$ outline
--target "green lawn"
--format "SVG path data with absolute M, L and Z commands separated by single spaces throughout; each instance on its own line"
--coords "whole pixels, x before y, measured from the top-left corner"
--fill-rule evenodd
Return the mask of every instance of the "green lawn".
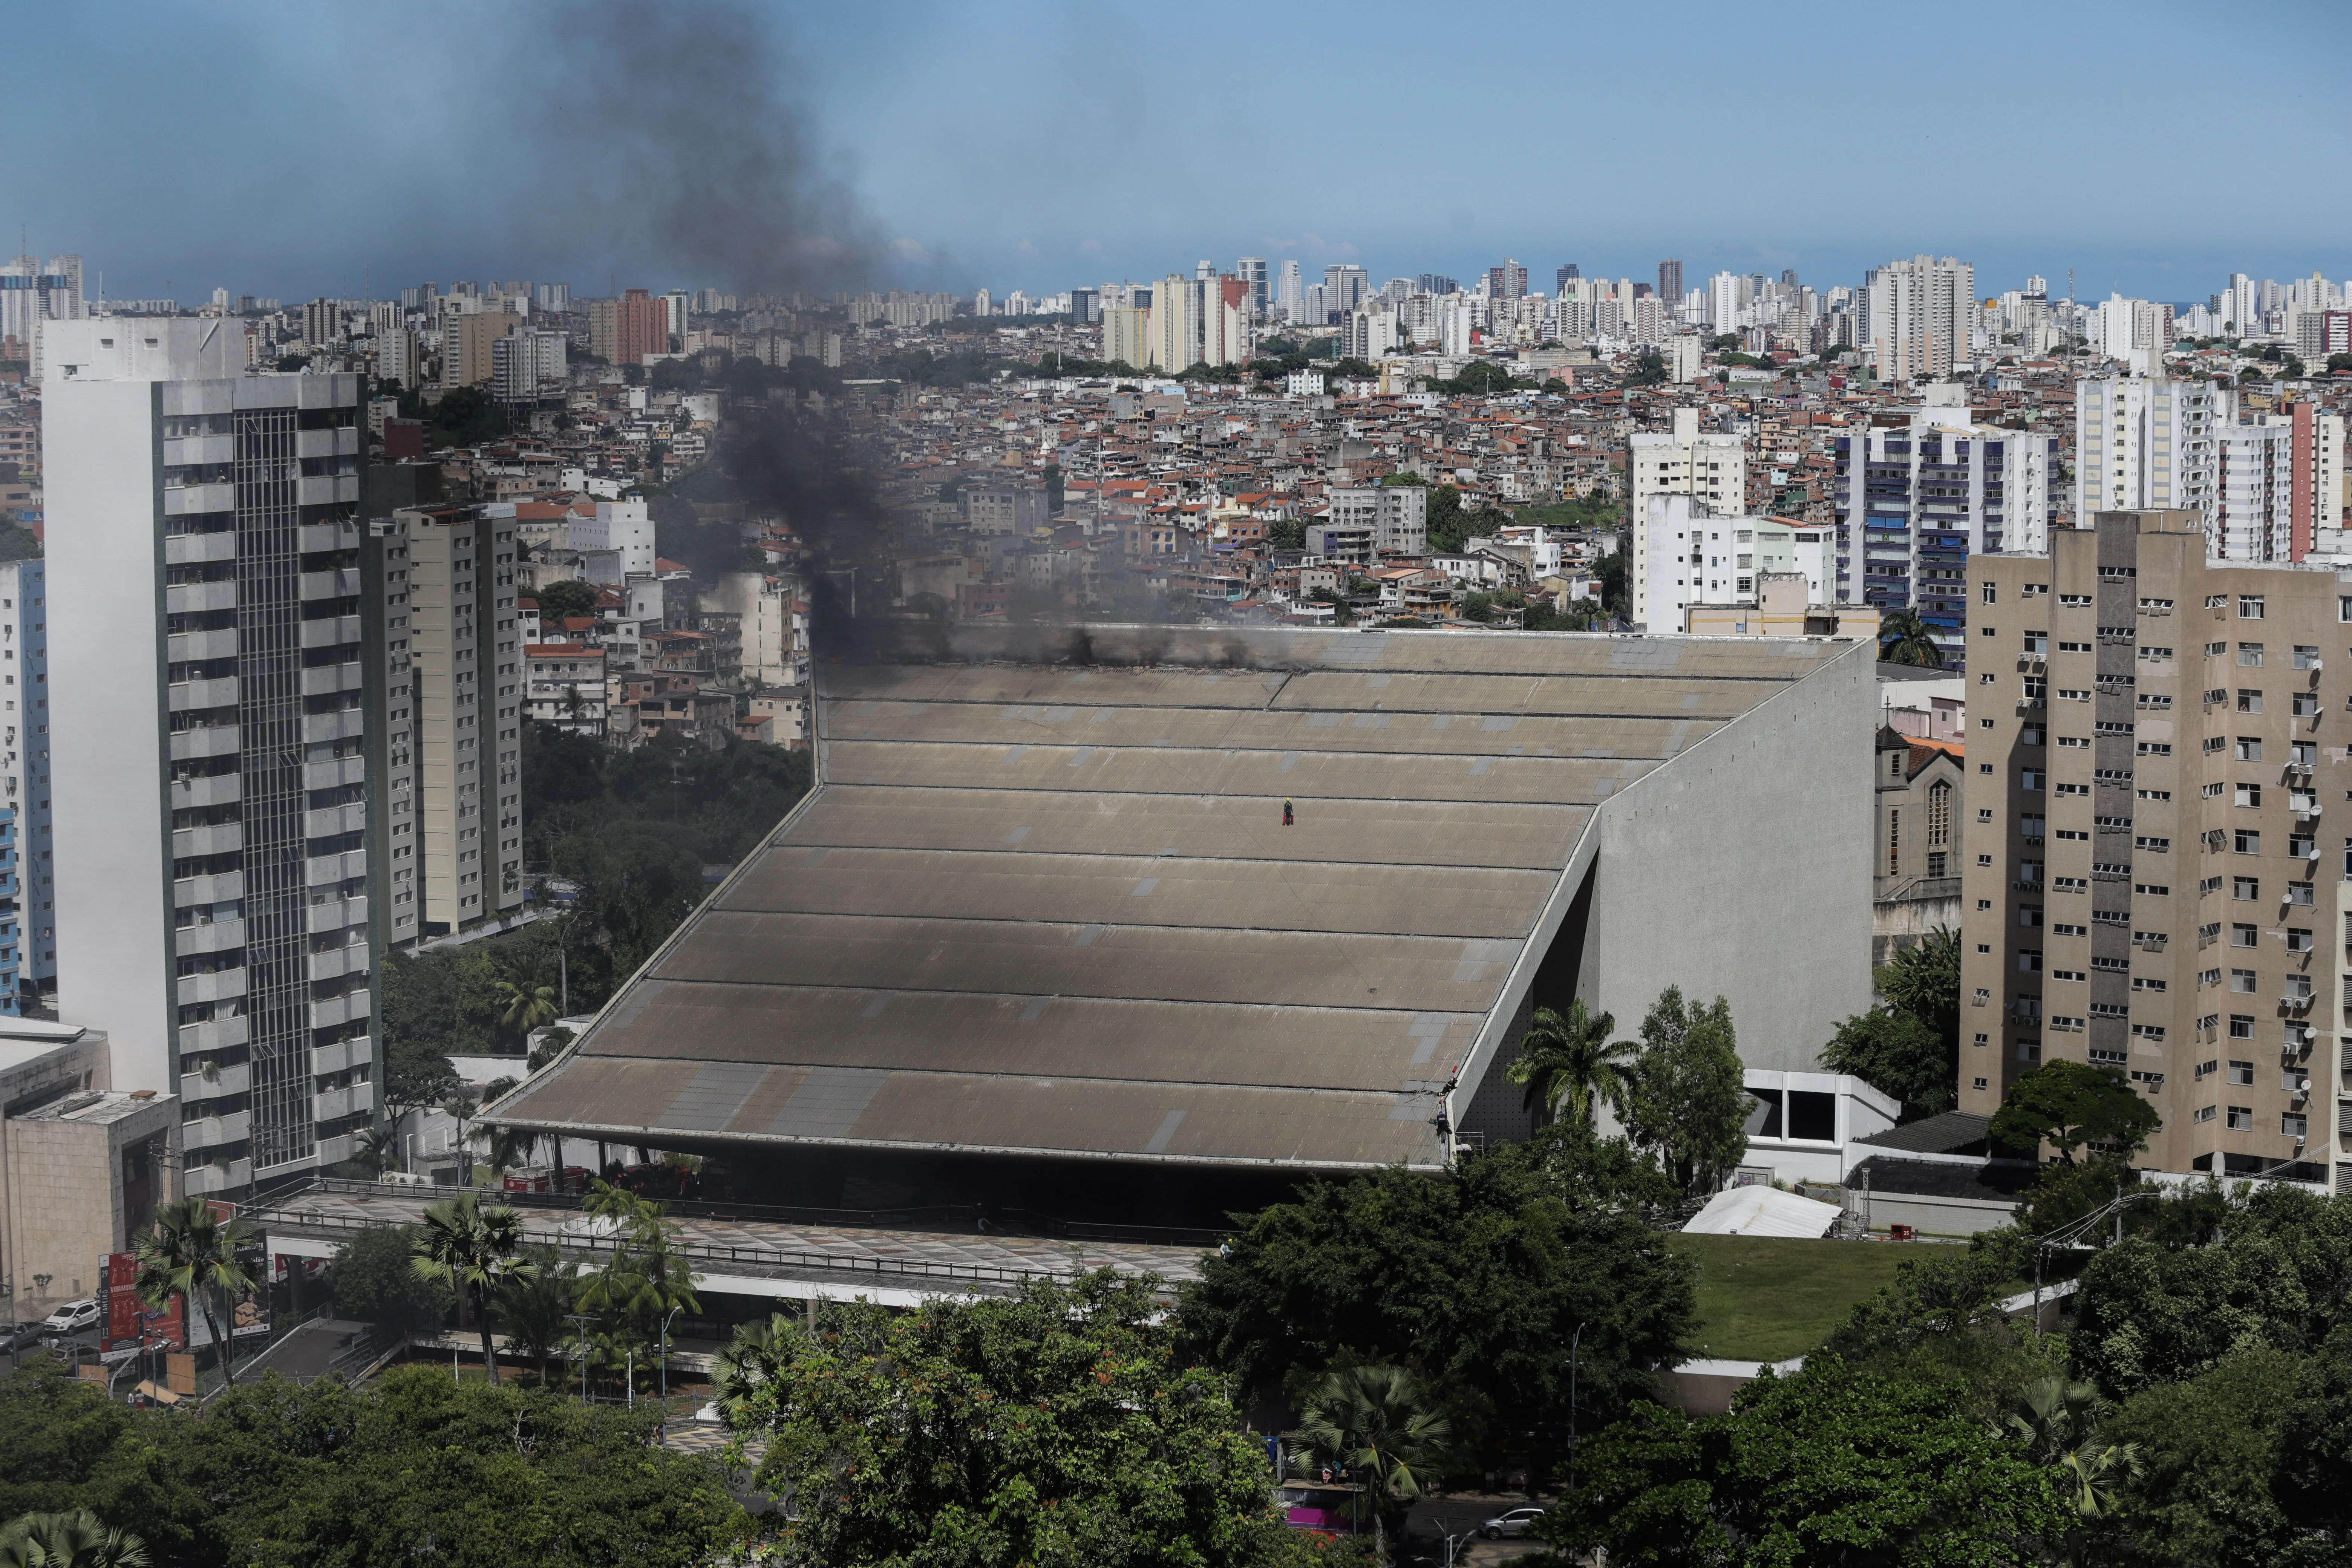
M 1853 1307 L 1889 1282 L 1910 1248 L 1887 1243 L 1678 1234 L 1669 1243 L 1698 1265 L 1697 1300 L 1700 1325 L 1690 1352 L 1698 1357 L 1778 1362 L 1811 1352 Z

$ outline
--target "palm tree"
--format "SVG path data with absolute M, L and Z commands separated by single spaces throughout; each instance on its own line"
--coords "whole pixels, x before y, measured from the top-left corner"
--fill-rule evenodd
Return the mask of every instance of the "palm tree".
M 380 1174 L 394 1169 L 399 1163 L 399 1136 L 394 1122 L 386 1121 L 374 1124 L 361 1132 L 358 1144 L 360 1158 L 367 1163 Z
M 1432 1407 L 1428 1393 L 1415 1374 L 1399 1366 L 1372 1364 L 1337 1369 L 1328 1373 L 1303 1410 L 1299 1430 L 1306 1446 L 1297 1464 L 1304 1474 L 1328 1461 L 1361 1477 L 1373 1495 L 1377 1558 L 1387 1561 L 1386 1523 L 1423 1491 L 1422 1473 L 1434 1462 L 1450 1436 L 1450 1423 Z
M 664 1218 L 665 1205 L 601 1181 L 593 1189 L 586 1208 L 592 1215 L 619 1221 L 614 1249 L 601 1269 L 587 1278 L 578 1295 L 582 1308 L 603 1318 L 610 1327 L 606 1360 L 615 1368 L 623 1363 L 619 1352 L 627 1345 L 650 1346 L 674 1310 L 700 1311 L 690 1265 L 677 1253 L 677 1229 Z
M 1943 668 L 1943 654 L 1933 639 L 1932 632 L 1915 608 L 1904 607 L 1889 611 L 1883 616 L 1879 626 L 1880 658 L 1885 662 L 1930 668 Z
M 556 1016 L 556 992 L 553 986 L 499 979 L 492 986 L 494 996 L 500 1007 L 499 1022 L 526 1038 L 531 1031 L 552 1021 Z
M 25 1514 L 0 1530 L 0 1568 L 143 1568 L 151 1561 L 140 1538 L 106 1525 L 87 1510 L 66 1512 Z
M 714 1357 L 715 1403 L 730 1422 L 740 1419 L 750 1400 L 762 1386 L 777 1381 L 800 1351 L 803 1331 L 799 1323 L 778 1312 L 766 1321 L 738 1325 L 729 1344 Z
M 259 1232 L 242 1218 L 221 1219 L 205 1198 L 198 1196 L 165 1203 L 156 1209 L 152 1228 L 137 1239 L 134 1289 L 150 1310 L 162 1310 L 174 1294 L 195 1301 L 204 1314 L 226 1383 L 234 1384 L 233 1343 L 223 1332 L 215 1297 L 254 1290 L 257 1281 L 237 1259 L 237 1248 L 259 1241 Z
M 481 1209 L 478 1193 L 468 1189 L 448 1199 L 428 1205 L 411 1246 L 414 1268 L 425 1279 L 442 1280 L 474 1302 L 485 1363 L 490 1380 L 497 1381 L 497 1366 L 490 1331 L 490 1300 L 501 1283 L 528 1267 L 519 1262 L 523 1237 L 519 1215 L 509 1208 Z
M 1631 1083 L 1632 1062 L 1639 1048 L 1635 1041 L 1609 1041 L 1615 1026 L 1612 1014 L 1591 1015 L 1581 998 L 1574 998 L 1565 1016 L 1551 1008 L 1536 1008 L 1519 1056 L 1507 1068 L 1508 1081 L 1525 1085 L 1525 1108 L 1544 1121 L 1555 1120 L 1565 1099 L 1570 1124 L 1590 1128 L 1600 1101 L 1620 1108 Z
M 2137 1444 L 2101 1444 L 2097 1432 L 2103 1404 L 2093 1386 L 2052 1375 L 2029 1384 L 2020 1394 L 2019 1408 L 2006 1418 L 2009 1433 L 2023 1440 L 2032 1463 L 2062 1470 L 2080 1516 L 2088 1521 L 2113 1512 L 2116 1482 L 2139 1477 L 2142 1468 Z
M 543 1386 L 549 1383 L 549 1362 L 564 1351 L 568 1333 L 567 1320 L 578 1282 L 578 1266 L 563 1261 L 554 1247 L 532 1247 L 526 1267 L 506 1277 L 494 1293 L 499 1314 L 507 1326 L 509 1347 L 534 1358 L 539 1363 Z

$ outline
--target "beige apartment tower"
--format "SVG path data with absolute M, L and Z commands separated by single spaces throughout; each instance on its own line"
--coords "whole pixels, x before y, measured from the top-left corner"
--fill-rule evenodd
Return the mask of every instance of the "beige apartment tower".
M 522 908 L 520 749 L 521 686 L 513 520 L 468 506 L 400 509 L 375 539 L 385 603 L 387 717 L 383 735 L 383 884 L 387 889 L 385 940 L 402 948 L 504 921 Z
M 2095 512 L 2087 526 L 2051 531 L 2049 555 L 1979 555 L 1971 558 L 1973 701 L 1964 912 L 1959 1108 L 1990 1114 L 2011 1082 L 2041 1061 L 2063 1058 L 2120 1068 L 2163 1118 L 2141 1164 L 2153 1170 L 2352 1184 L 2338 1095 L 2352 1092 L 2342 1057 L 2352 1033 L 2336 959 L 2352 968 L 2352 827 L 2346 742 L 2352 713 L 2352 587 L 2332 570 L 2209 562 L 2201 513 L 2172 510 Z

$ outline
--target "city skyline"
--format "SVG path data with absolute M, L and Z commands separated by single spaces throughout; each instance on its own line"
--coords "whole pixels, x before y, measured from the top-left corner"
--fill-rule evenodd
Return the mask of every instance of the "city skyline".
M 1162 37 L 1138 9 L 887 7 L 793 12 L 705 3 L 630 21 L 600 4 L 555 7 L 537 28 L 469 22 L 480 45 L 417 77 L 389 117 L 349 93 L 348 63 L 381 47 L 366 13 L 248 5 L 201 19 L 144 5 L 120 29 L 62 12 L 26 18 L 19 43 L 152 78 L 136 101 L 93 116 L 86 70 L 32 72 L 22 100 L 34 120 L 68 128 L 58 155 L 22 174 L 5 225 L 34 252 L 84 255 L 111 297 L 201 300 L 215 287 L 283 297 L 383 295 L 424 277 L 543 277 L 732 289 L 793 281 L 1042 291 L 1250 255 L 1365 265 L 1376 279 L 1437 269 L 1467 279 L 1511 256 L 1544 280 L 1559 263 L 1642 281 L 1674 257 L 1690 278 L 1791 268 L 1818 287 L 1853 282 L 1891 255 L 1964 255 L 1990 290 L 2074 270 L 2076 297 L 2199 300 L 2235 269 L 2278 278 L 2352 272 L 2352 222 L 2311 201 L 2293 158 L 2251 156 L 2225 139 L 2168 139 L 2167 157 L 2111 165 L 2078 151 L 2105 144 L 2195 35 L 2197 10 L 2093 5 L 2028 16 L 1938 43 L 1953 104 L 1925 117 L 1916 81 L 1883 84 L 1836 16 L 1791 30 L 1724 15 L 1672 40 L 1617 13 L 1504 13 L 1445 65 L 1401 66 L 1391 41 L 1423 25 L 1408 10 L 1379 7 L 1341 38 L 1304 15 L 1234 13 L 1247 49 L 1218 58 L 1204 27 Z M 1492 38 L 1514 59 L 1654 58 L 1666 79 L 1612 68 L 1517 85 L 1484 59 Z M 274 147 L 192 183 L 152 149 L 192 130 L 202 141 Z M 2276 4 L 2232 26 L 2352 42 L 2352 21 L 2316 7 Z M 1132 93 L 1102 68 L 1150 42 L 1154 79 L 1190 84 L 1182 94 Z M 653 182 L 706 223 L 633 214 L 612 190 Z M 1444 106 L 1454 100 L 1500 102 L 1499 135 L 1477 131 Z M 263 132 L 290 116 L 327 133 L 296 141 Z M 704 90 L 719 58 L 756 67 Z M 2197 232 L 2182 235 L 2179 203 L 2196 193 Z M 1285 148 L 1300 134 L 1328 143 L 1316 159 Z M 688 147 L 708 177 L 672 180 Z M 2345 89 L 2323 88 L 2318 109 L 2342 110 Z M 259 77 L 267 92 L 228 92 L 224 83 Z M 770 198 L 738 210 L 747 183 Z

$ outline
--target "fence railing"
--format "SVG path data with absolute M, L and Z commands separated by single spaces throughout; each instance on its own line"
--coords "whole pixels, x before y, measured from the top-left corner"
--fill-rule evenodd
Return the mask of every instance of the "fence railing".
M 673 1217 L 877 1229 L 952 1228 L 978 1230 L 982 1225 L 1003 1234 L 1033 1234 L 1065 1238 L 1203 1248 L 1215 1247 L 1232 1237 L 1231 1231 L 1075 1221 L 1026 1209 L 983 1209 L 975 1205 L 933 1205 L 876 1210 L 834 1209 L 687 1200 L 663 1200 L 664 1211 Z M 299 1190 L 363 1196 L 428 1194 L 436 1198 L 457 1188 L 398 1187 L 344 1178 L 313 1176 Z M 485 1192 L 485 1195 L 512 1207 L 574 1211 L 583 1208 L 585 1200 L 578 1193 Z
M 967 1285 L 1007 1292 L 1028 1280 L 1066 1275 L 1073 1271 L 1066 1267 L 1013 1268 L 917 1258 L 858 1257 L 757 1247 L 680 1241 L 670 1246 L 669 1252 L 704 1272 L 728 1270 L 779 1277 L 828 1276 L 871 1277 L 877 1284 L 886 1281 Z M 263 1228 L 349 1236 L 397 1226 L 407 1222 L 395 1217 L 271 1208 L 249 1211 L 249 1217 Z M 625 1238 L 558 1231 L 552 1237 L 536 1236 L 533 1240 L 552 1240 L 561 1251 L 593 1258 L 616 1253 L 629 1245 Z

